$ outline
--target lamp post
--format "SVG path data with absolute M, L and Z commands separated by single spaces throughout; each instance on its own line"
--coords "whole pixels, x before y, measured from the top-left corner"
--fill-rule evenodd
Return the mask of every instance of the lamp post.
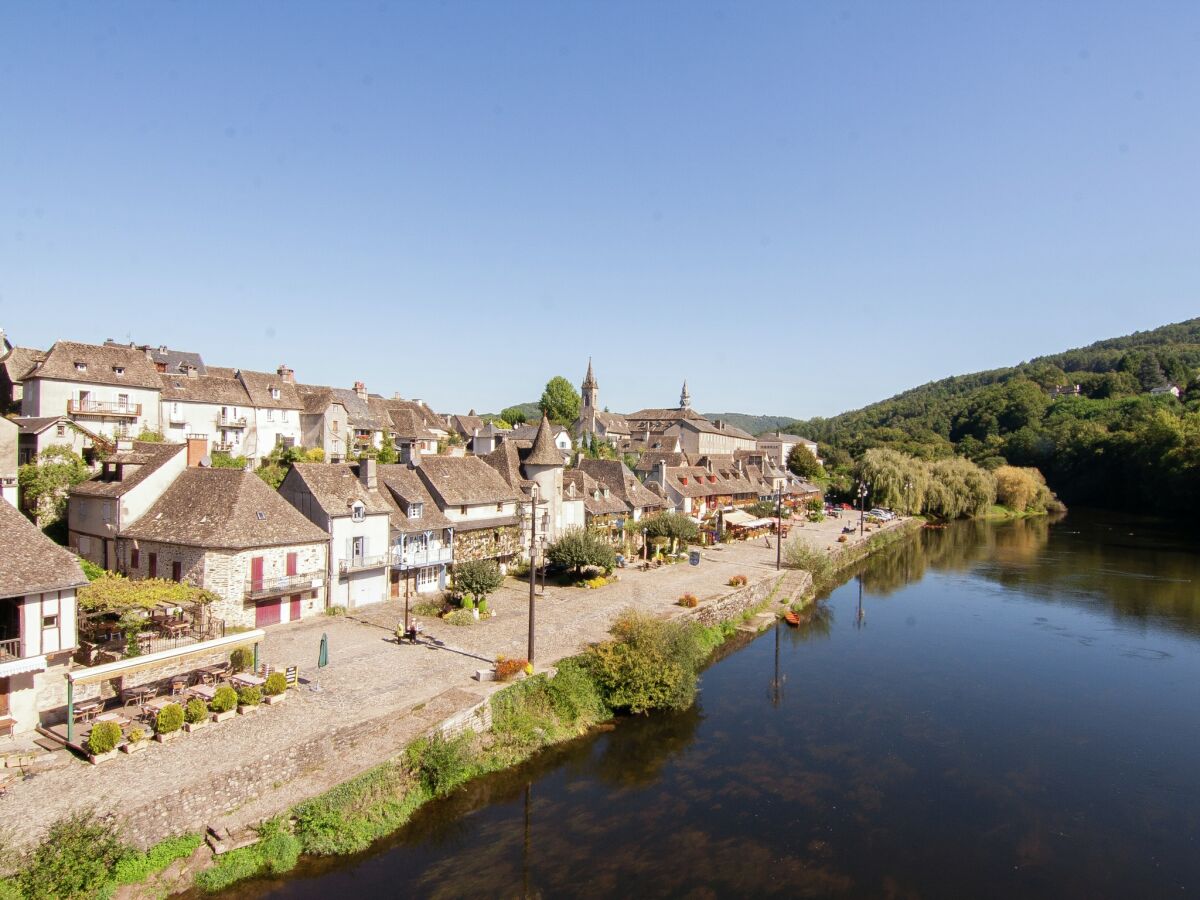
M 648 562 L 648 547 L 647 538 L 648 530 L 644 528 L 642 529 L 643 543 L 643 558 L 644 562 Z
M 530 567 L 528 625 L 528 645 L 527 660 L 532 665 L 534 661 L 535 647 L 535 598 L 537 574 L 536 567 L 537 532 L 537 510 L 538 488 L 536 483 L 531 486 L 531 524 L 530 547 Z
M 857 494 L 860 506 L 860 538 L 864 533 L 865 505 L 865 499 L 869 492 L 869 483 L 865 482 L 860 482 L 858 487 Z
M 781 551 L 783 535 L 782 532 L 782 486 L 778 486 L 777 491 L 777 539 L 776 544 L 777 554 L 776 567 L 777 571 L 781 569 Z

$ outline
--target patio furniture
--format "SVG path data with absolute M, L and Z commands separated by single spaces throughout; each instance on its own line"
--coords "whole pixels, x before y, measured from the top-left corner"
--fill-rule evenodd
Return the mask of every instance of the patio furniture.
M 189 689 L 188 693 L 206 702 L 210 702 L 216 694 L 216 687 L 211 685 L 205 685 L 203 684 L 194 686 Z
M 114 710 L 109 712 L 99 714 L 95 716 L 93 721 L 96 723 L 103 722 L 112 722 L 117 724 L 123 729 L 130 722 L 129 718 Z
M 265 684 L 266 679 L 249 673 L 239 673 L 232 676 L 231 680 L 235 685 L 247 687 L 257 687 Z
M 136 705 L 140 708 L 144 706 L 146 701 L 156 696 L 157 692 L 157 687 L 150 685 L 145 685 L 136 687 L 128 688 L 122 690 L 120 695 L 123 707 L 127 707 L 132 704 Z
M 162 633 L 168 637 L 177 637 L 182 634 L 186 633 L 189 629 L 190 623 L 183 621 L 170 621 L 162 623 L 159 627 Z
M 190 676 L 186 674 L 173 676 L 170 680 L 170 688 L 172 696 L 183 694 L 186 692 L 191 680 Z
M 196 669 L 196 673 L 201 683 L 208 684 L 214 683 L 222 678 L 229 669 L 229 663 L 221 663 Z
M 98 716 L 101 712 L 103 708 L 103 702 L 98 698 L 95 698 L 87 700 L 83 700 L 75 705 L 75 716 L 77 721 L 84 722 L 89 722 Z

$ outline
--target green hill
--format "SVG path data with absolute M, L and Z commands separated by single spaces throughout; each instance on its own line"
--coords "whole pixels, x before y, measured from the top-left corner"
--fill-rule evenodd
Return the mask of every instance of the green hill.
M 767 432 L 782 430 L 797 421 L 791 417 L 786 417 L 725 412 L 726 413 L 704 413 L 705 418 L 712 420 L 720 419 L 753 435 L 757 435 Z
M 989 466 L 1002 462 L 1039 467 L 1066 502 L 1150 509 L 1179 509 L 1200 503 L 1200 318 L 1037 358 L 1011 367 L 938 380 L 852 412 L 798 422 L 786 429 L 828 445 L 830 457 L 844 465 L 870 447 L 882 446 L 929 458 L 958 454 Z M 1182 399 L 1149 391 L 1166 383 L 1175 383 L 1183 392 Z

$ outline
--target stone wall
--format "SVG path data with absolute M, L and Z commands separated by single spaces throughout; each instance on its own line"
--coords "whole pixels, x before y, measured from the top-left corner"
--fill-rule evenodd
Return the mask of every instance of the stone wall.
M 454 542 L 454 562 L 461 562 L 484 559 L 496 559 L 504 563 L 522 552 L 519 527 L 512 525 L 497 528 L 487 528 L 455 533 Z
M 766 600 L 779 584 L 785 581 L 784 587 L 788 592 L 787 596 L 779 595 L 778 600 L 790 600 L 802 595 L 811 585 L 811 574 L 802 571 L 790 570 L 775 576 L 768 576 L 746 586 L 737 588 L 715 601 L 702 604 L 689 614 L 701 624 L 709 627 L 734 618 Z

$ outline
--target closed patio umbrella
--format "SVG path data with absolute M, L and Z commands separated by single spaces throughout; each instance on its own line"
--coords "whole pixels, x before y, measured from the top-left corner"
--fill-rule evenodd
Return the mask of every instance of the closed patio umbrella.
M 321 639 L 318 660 L 317 664 L 319 668 L 323 668 L 328 665 L 328 641 L 327 634 L 323 633 Z

